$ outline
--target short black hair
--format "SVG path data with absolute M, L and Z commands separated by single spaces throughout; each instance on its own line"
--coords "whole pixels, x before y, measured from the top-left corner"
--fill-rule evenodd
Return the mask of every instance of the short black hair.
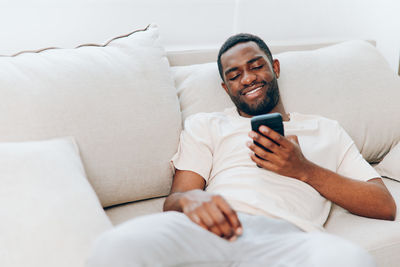
M 259 37 L 255 35 L 247 33 L 239 33 L 228 38 L 221 47 L 218 54 L 218 58 L 217 61 L 219 73 L 221 77 L 221 78 L 224 82 L 223 73 L 223 71 L 221 61 L 221 56 L 228 50 L 234 46 L 239 43 L 251 42 L 255 42 L 258 46 L 267 56 L 271 63 L 272 65 L 273 61 L 272 55 L 270 51 L 270 50 L 264 41 Z

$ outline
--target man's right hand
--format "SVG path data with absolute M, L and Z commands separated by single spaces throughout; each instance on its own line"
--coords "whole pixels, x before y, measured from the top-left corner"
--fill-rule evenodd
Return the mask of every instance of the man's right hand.
M 238 236 L 242 234 L 242 229 L 241 224 L 236 213 L 225 200 L 221 195 L 214 195 L 198 189 L 185 192 L 183 194 L 179 200 L 179 204 L 183 213 L 187 215 L 192 221 L 207 230 L 217 235 L 230 241 L 234 241 Z

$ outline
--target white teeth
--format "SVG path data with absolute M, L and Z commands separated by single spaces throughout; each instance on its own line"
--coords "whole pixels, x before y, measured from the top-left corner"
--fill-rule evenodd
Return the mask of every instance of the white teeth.
M 245 95 L 249 95 L 253 94 L 261 89 L 263 87 L 259 87 L 251 91 L 246 93 Z

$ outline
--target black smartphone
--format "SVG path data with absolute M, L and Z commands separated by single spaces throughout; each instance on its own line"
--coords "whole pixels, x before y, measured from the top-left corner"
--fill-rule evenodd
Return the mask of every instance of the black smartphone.
M 282 117 L 280 113 L 270 113 L 272 114 L 267 114 L 255 116 L 251 118 L 251 124 L 252 130 L 262 135 L 263 134 L 259 132 L 259 128 L 262 124 L 268 127 L 277 132 L 283 136 L 284 136 L 284 129 L 282 119 Z M 260 144 L 256 142 L 253 143 L 263 148 L 269 152 L 271 152 L 271 151 L 265 148 Z

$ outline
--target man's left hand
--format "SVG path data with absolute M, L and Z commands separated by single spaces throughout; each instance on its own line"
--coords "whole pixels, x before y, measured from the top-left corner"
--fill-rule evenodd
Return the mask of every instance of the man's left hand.
M 257 133 L 253 131 L 249 132 L 250 139 L 251 138 L 266 148 L 260 147 L 249 141 L 247 145 L 254 153 L 250 154 L 251 159 L 260 167 L 274 172 L 281 175 L 290 177 L 305 181 L 307 178 L 310 171 L 312 171 L 313 164 L 305 158 L 300 148 L 297 136 L 293 135 L 285 137 L 265 126 L 261 126 L 259 129 L 261 134 Z M 271 151 L 265 150 L 265 148 Z

